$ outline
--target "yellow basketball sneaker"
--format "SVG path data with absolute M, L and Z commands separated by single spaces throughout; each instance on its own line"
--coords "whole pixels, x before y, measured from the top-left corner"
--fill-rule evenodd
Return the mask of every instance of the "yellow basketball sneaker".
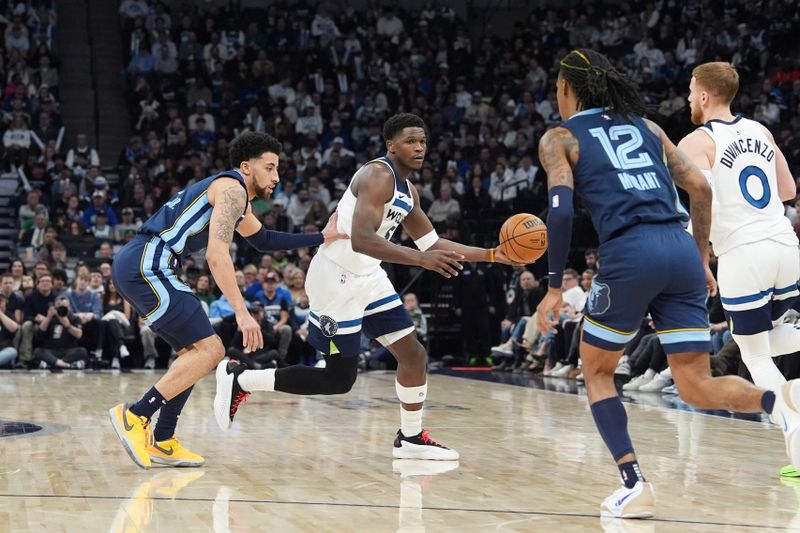
M 151 440 L 152 436 L 149 426 L 149 421 L 144 417 L 139 417 L 129 410 L 130 404 L 120 404 L 109 410 L 109 415 L 114 429 L 123 446 L 133 461 L 139 466 L 146 469 L 151 468 L 151 462 L 147 447 Z
M 163 441 L 150 443 L 147 448 L 151 462 L 155 464 L 159 464 L 176 467 L 198 467 L 203 465 L 205 461 L 203 457 L 185 448 L 174 435 L 172 438 Z

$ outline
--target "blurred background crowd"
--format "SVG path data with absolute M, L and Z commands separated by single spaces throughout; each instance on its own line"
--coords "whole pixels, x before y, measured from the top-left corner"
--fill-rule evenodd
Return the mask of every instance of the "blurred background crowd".
M 769 126 L 796 175 L 800 164 L 800 65 L 795 43 L 800 17 L 792 0 L 737 0 L 592 2 L 570 7 L 567 3 L 536 2 L 519 17 L 490 24 L 471 9 L 431 0 L 409 10 L 388 2 L 368 1 L 356 6 L 346 2 L 272 1 L 253 7 L 239 1 L 208 2 L 123 0 L 119 6 L 124 71 L 119 73 L 133 134 L 118 157 L 101 160 L 94 139 L 61 122 L 59 104 L 59 58 L 51 37 L 59 22 L 56 1 L 5 2 L 0 27 L 5 35 L 0 67 L 4 82 L 2 120 L 5 170 L 20 174 L 14 235 L 16 255 L 2 283 L 2 345 L 0 365 L 24 367 L 154 367 L 167 365 L 172 355 L 114 290 L 109 271 L 114 254 L 159 207 L 187 184 L 229 168 L 227 145 L 241 131 L 266 131 L 283 142 L 279 187 L 268 202 L 256 201 L 253 208 L 268 229 L 316 233 L 325 224 L 357 167 L 384 153 L 381 123 L 395 112 L 408 111 L 424 117 L 430 133 L 425 167 L 413 177 L 424 208 L 442 236 L 480 246 L 495 245 L 500 224 L 513 212 L 546 215 L 546 179 L 539 167 L 537 144 L 546 129 L 560 122 L 554 89 L 559 59 L 575 47 L 594 48 L 612 57 L 618 69 L 638 80 L 652 115 L 675 141 L 692 129 L 686 101 L 692 66 L 711 60 L 732 61 L 743 81 L 734 109 Z M 561 324 L 557 335 L 540 335 L 530 319 L 545 288 L 546 260 L 518 270 L 491 264 L 471 264 L 452 282 L 410 267 L 384 265 L 413 315 L 433 358 L 566 377 L 580 377 L 576 343 L 583 305 L 597 266 L 596 238 L 588 218 L 578 206 Z M 314 364 L 317 357 L 305 342 L 308 302 L 302 285 L 314 249 L 260 255 L 238 240 L 232 248 L 239 285 L 269 340 L 267 349 L 253 356 L 253 365 Z M 238 349 L 234 314 L 198 256 L 176 267 L 204 303 L 227 347 Z M 364 342 L 364 366 L 371 368 L 391 367 L 391 357 Z M 726 344 L 724 321 L 710 302 L 718 350 Z M 632 372 L 653 377 L 664 367 L 648 353 L 646 366 Z M 786 206 L 787 218 L 798 224 L 794 204 Z M 413 246 L 408 236 L 398 231 L 397 242 Z

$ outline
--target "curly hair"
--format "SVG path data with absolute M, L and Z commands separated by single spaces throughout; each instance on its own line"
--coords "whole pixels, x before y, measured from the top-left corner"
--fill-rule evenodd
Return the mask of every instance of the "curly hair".
M 279 156 L 282 150 L 282 145 L 277 139 L 266 133 L 247 132 L 240 135 L 233 140 L 229 147 L 229 156 L 231 167 L 238 168 L 241 162 L 247 161 L 258 158 L 265 153 L 273 153 Z

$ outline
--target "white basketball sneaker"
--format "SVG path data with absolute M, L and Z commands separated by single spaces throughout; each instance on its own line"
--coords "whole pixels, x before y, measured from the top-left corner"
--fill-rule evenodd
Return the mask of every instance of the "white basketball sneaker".
M 428 460 L 457 461 L 460 457 L 458 452 L 448 448 L 440 444 L 431 438 L 427 430 L 423 430 L 420 434 L 409 437 L 404 436 L 402 431 L 398 430 L 393 449 L 393 457 L 400 459 L 419 459 Z
M 626 518 L 652 518 L 655 504 L 655 496 L 652 484 L 648 482 L 638 481 L 633 488 L 628 488 L 623 485 L 601 503 L 601 516 L 605 517 Z
M 770 416 L 772 422 L 780 426 L 783 432 L 786 443 L 786 452 L 792 464 L 796 467 L 800 466 L 800 411 L 797 406 L 800 406 L 800 380 L 797 379 L 786 382 L 778 391 L 774 391 L 776 396 L 772 414 Z
M 241 403 L 246 400 L 250 393 L 242 389 L 238 382 L 238 376 L 248 367 L 237 360 L 225 358 L 217 365 L 215 374 L 216 378 L 216 392 L 213 404 L 215 418 L 220 428 L 225 431 L 229 431 L 235 415 Z

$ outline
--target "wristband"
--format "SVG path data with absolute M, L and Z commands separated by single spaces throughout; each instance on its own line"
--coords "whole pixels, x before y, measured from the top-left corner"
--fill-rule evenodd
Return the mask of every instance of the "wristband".
M 490 263 L 494 263 L 495 261 L 495 252 L 494 248 L 489 248 L 489 261 Z
M 432 231 L 418 239 L 414 240 L 415 244 L 420 251 L 425 251 L 432 247 L 439 239 L 439 236 L 434 228 Z
M 549 189 L 549 209 L 546 222 L 548 243 L 548 266 L 549 276 L 548 287 L 557 289 L 562 287 L 563 272 L 566 266 L 571 241 L 573 217 L 573 189 L 566 186 L 560 185 Z

